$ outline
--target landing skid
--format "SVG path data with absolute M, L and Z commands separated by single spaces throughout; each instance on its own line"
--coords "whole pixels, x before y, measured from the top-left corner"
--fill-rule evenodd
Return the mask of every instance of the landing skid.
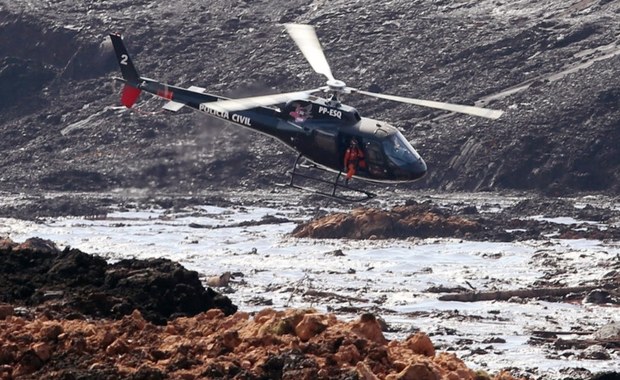
M 343 172 L 339 171 L 334 180 L 328 180 L 318 177 L 298 172 L 300 168 L 305 169 L 314 169 L 324 173 L 333 174 L 333 173 L 318 166 L 313 164 L 299 163 L 303 156 L 299 155 L 293 166 L 293 168 L 289 173 L 291 176 L 290 183 L 281 185 L 324 196 L 334 199 L 349 202 L 361 202 L 369 200 L 377 196 L 375 194 L 365 190 L 349 186 L 344 180 Z M 310 187 L 297 184 L 295 180 L 313 183 L 318 187 Z M 324 189 L 320 188 L 319 185 L 323 185 Z

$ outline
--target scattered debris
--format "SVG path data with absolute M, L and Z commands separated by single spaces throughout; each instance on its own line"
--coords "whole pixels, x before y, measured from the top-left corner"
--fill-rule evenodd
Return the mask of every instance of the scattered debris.
M 506 291 L 494 291 L 486 292 L 476 291 L 463 293 L 442 295 L 437 299 L 444 301 L 474 302 L 479 301 L 501 300 L 506 301 L 513 297 L 524 298 L 540 298 L 545 299 L 551 297 L 562 297 L 570 294 L 591 292 L 593 289 L 604 288 L 616 288 L 619 284 L 609 283 L 610 284 L 573 287 L 557 288 L 526 289 Z
M 224 272 L 224 273 L 218 276 L 213 276 L 208 278 L 207 281 L 207 285 L 211 287 L 226 287 L 228 286 L 231 279 L 234 278 L 231 273 L 232 272 Z

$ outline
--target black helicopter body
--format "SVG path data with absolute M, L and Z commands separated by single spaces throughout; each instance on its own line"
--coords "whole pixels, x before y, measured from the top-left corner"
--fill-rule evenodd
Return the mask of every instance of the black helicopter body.
M 364 152 L 365 166 L 357 169 L 355 177 L 366 181 L 394 183 L 414 181 L 424 176 L 427 170 L 425 162 L 402 134 L 395 128 L 387 123 L 360 116 L 357 110 L 340 102 L 338 94 L 354 92 L 376 97 L 487 117 L 497 118 L 499 111 L 372 93 L 346 87 L 344 83 L 334 79 L 320 48 L 313 29 L 306 25 L 288 25 L 289 31 L 315 70 L 327 76 L 327 86 L 313 90 L 240 99 L 232 99 L 206 93 L 204 88 L 192 86 L 186 89 L 139 76 L 119 34 L 110 34 L 123 77 L 118 79 L 125 83 L 121 100 L 122 104 L 129 108 L 133 106 L 142 90 L 169 101 L 162 108 L 175 112 L 184 107 L 190 107 L 214 117 L 251 129 L 276 138 L 300 154 L 292 171 L 291 186 L 295 177 L 297 165 L 302 157 L 309 160 L 313 167 L 339 173 L 333 183 L 333 191 L 325 195 L 346 199 L 335 194 L 337 188 L 353 189 L 338 182 L 343 171 L 345 151 L 354 138 Z M 318 97 L 311 94 L 320 90 L 332 93 L 329 98 Z M 362 190 L 352 189 L 366 195 L 363 199 L 371 198 L 375 195 Z M 303 175 L 323 182 L 327 181 Z M 305 48 L 310 44 L 310 52 Z

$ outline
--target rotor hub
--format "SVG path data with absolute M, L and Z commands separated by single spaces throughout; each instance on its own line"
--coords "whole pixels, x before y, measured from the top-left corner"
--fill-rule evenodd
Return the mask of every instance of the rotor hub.
M 330 90 L 336 92 L 344 92 L 346 85 L 343 81 L 335 79 L 330 79 L 326 83 Z

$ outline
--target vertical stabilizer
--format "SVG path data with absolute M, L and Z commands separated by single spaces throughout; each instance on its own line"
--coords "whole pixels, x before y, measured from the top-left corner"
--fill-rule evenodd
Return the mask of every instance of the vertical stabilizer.
M 110 36 L 116 54 L 117 60 L 121 70 L 123 78 L 126 80 L 128 84 L 132 86 L 137 87 L 140 81 L 140 77 L 134 65 L 132 60 L 127 51 L 122 40 L 121 36 L 118 34 L 111 33 Z
M 110 34 L 110 36 L 122 74 L 123 78 L 126 82 L 124 86 L 121 98 L 121 103 L 128 108 L 131 108 L 137 100 L 141 92 L 139 88 L 140 77 L 125 47 L 121 37 L 119 34 Z

